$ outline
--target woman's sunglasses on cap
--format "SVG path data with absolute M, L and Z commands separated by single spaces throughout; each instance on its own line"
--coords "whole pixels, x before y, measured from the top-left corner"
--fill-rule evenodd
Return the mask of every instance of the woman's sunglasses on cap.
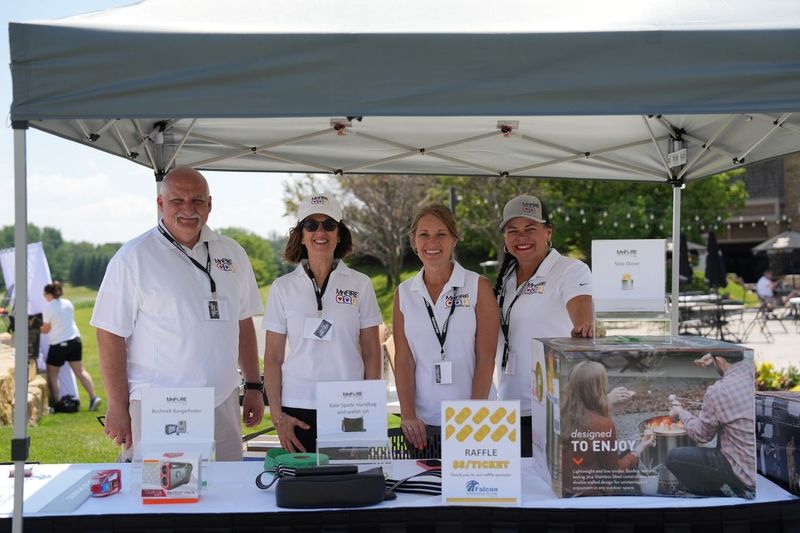
M 329 232 L 333 231 L 338 227 L 338 223 L 332 218 L 328 218 L 321 222 L 313 219 L 307 219 L 303 221 L 302 225 L 303 229 L 309 232 L 315 232 L 318 228 L 321 223 L 323 230 Z

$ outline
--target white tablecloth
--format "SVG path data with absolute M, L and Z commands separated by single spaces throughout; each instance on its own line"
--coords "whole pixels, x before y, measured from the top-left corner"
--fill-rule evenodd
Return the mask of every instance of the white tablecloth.
M 253 482 L 262 469 L 261 462 L 247 461 L 239 463 L 209 463 L 203 470 L 203 479 L 209 483 L 203 490 L 199 503 L 191 504 L 173 504 L 143 505 L 138 493 L 140 474 L 135 466 L 127 464 L 33 465 L 33 476 L 25 480 L 25 517 L 52 516 L 48 514 L 35 511 L 42 503 L 68 486 L 80 472 L 110 468 L 122 469 L 123 489 L 121 493 L 105 498 L 90 498 L 74 511 L 73 515 L 143 514 L 178 513 L 247 513 L 282 512 L 275 504 L 274 487 L 265 492 L 257 488 Z M 697 508 L 736 505 L 748 505 L 799 499 L 760 475 L 757 481 L 757 498 L 753 500 L 734 498 L 683 498 L 638 496 L 632 497 L 591 497 L 564 499 L 556 498 L 545 484 L 534 472 L 530 459 L 523 459 L 523 508 L 576 509 L 608 509 Z M 428 507 L 443 505 L 441 497 L 398 493 L 397 499 L 384 502 L 371 508 Z M 13 480 L 7 476 L 11 466 L 1 466 L 0 471 L 0 517 L 10 517 L 13 510 Z M 397 479 L 420 471 L 414 461 L 395 461 L 391 469 L 390 476 Z

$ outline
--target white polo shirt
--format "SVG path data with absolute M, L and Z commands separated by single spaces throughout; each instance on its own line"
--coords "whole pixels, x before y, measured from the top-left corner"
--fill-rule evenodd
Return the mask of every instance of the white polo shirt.
M 478 274 L 464 269 L 459 263 L 454 262 L 453 272 L 437 300 L 433 302 L 423 280 L 424 268 L 412 278 L 400 284 L 398 288 L 399 306 L 403 315 L 405 335 L 415 361 L 415 408 L 417 417 L 429 425 L 441 426 L 441 401 L 471 399 L 472 383 L 476 364 L 475 341 L 477 322 L 475 308 L 478 296 Z M 452 361 L 452 384 L 435 384 L 434 366 L 441 358 L 440 354 L 441 348 L 424 302 L 431 304 L 440 331 L 447 319 L 455 296 L 456 308 L 450 318 L 444 347 L 446 359 Z
M 74 319 L 74 309 L 73 305 L 69 300 L 62 298 L 56 298 L 46 303 L 42 311 L 44 323 L 49 323 L 51 327 L 49 334 L 49 344 L 54 345 L 71 340 L 80 336 L 80 334 Z
M 573 325 L 565 304 L 576 296 L 592 294 L 591 273 L 586 263 L 560 255 L 557 250 L 551 249 L 512 307 L 509 322 L 510 352 L 509 357 L 515 357 L 513 375 L 505 374 L 501 367 L 504 343 L 502 330 L 498 338 L 495 379 L 498 385 L 498 400 L 520 400 L 522 416 L 531 416 L 532 388 L 532 360 L 531 338 L 570 337 Z M 501 313 L 505 316 L 517 292 L 516 274 L 512 273 L 505 278 L 505 296 Z
M 128 357 L 127 366 L 130 400 L 141 400 L 141 389 L 149 387 L 215 387 L 215 405 L 220 405 L 238 385 L 240 380 L 237 370 L 239 331 L 238 322 L 260 312 L 261 302 L 252 268 L 245 252 L 234 240 L 216 233 L 204 225 L 197 245 L 186 252 L 204 267 L 207 260 L 206 241 L 211 259 L 211 275 L 215 282 L 221 310 L 227 303 L 227 320 L 206 320 L 211 293 L 209 278 L 155 228 L 126 243 L 110 261 L 96 300 L 91 324 L 126 339 Z
M 333 323 L 331 341 L 304 338 L 305 319 L 317 316 L 317 300 L 312 282 L 302 263 L 292 272 L 277 279 L 271 287 L 262 322 L 262 329 L 286 336 L 285 358 L 282 367 L 282 406 L 307 409 L 316 409 L 316 383 L 322 381 L 351 381 L 364 379 L 364 365 L 360 347 L 360 330 L 380 325 L 383 321 L 371 281 L 367 276 L 351 269 L 340 260 L 330 275 L 322 300 L 321 317 Z

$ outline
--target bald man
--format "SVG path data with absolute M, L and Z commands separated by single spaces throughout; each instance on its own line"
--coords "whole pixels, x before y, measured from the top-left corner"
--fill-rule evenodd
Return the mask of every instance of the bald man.
M 261 422 L 264 409 L 256 340 L 252 316 L 261 312 L 261 302 L 252 268 L 244 250 L 234 241 L 211 230 L 206 224 L 212 208 L 212 200 L 206 180 L 197 170 L 182 166 L 169 172 L 163 180 L 157 202 L 161 218 L 157 226 L 125 244 L 110 261 L 97 297 L 91 323 L 96 329 L 101 372 L 108 399 L 105 432 L 117 445 L 124 447 L 118 460 L 130 460 L 141 437 L 141 393 L 148 388 L 210 387 L 214 389 L 216 459 L 224 461 L 242 460 L 241 419 L 249 427 Z M 238 393 L 240 381 L 237 365 L 246 381 L 246 392 L 241 416 Z

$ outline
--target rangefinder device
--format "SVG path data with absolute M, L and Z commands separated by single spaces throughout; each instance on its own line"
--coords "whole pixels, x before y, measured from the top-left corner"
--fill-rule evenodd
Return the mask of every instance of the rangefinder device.
M 160 484 L 163 489 L 170 490 L 181 486 L 188 483 L 191 477 L 192 469 L 192 464 L 184 462 L 162 462 L 160 466 Z
M 185 420 L 181 420 L 176 424 L 165 424 L 165 434 L 168 435 L 174 434 L 179 435 L 183 433 L 186 433 L 187 429 L 187 425 Z

